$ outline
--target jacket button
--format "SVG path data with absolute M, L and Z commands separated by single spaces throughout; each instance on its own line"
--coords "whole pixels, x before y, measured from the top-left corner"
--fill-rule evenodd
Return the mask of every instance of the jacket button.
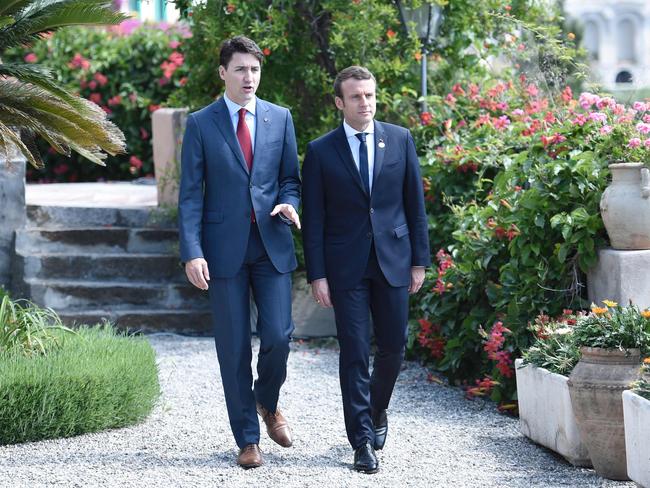
M 251 184 L 253 183 L 249 184 L 249 189 L 252 189 L 253 188 L 253 184 Z
M 371 238 L 372 236 L 372 232 L 369 232 L 366 234 L 368 238 Z
M 370 208 L 370 214 L 373 214 L 374 212 L 374 208 Z

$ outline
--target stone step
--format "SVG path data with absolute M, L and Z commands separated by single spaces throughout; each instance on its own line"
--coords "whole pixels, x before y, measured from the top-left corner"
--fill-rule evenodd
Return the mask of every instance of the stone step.
M 85 309 L 109 308 L 120 309 L 131 308 L 135 306 L 154 307 L 167 310 L 192 308 L 197 310 L 202 309 L 209 310 L 209 301 L 207 292 L 198 289 L 188 283 L 151 283 L 130 281 L 126 282 L 104 281 L 52 280 L 29 279 L 25 281 L 26 295 L 41 306 L 50 307 L 58 311 L 67 311 Z
M 94 325 L 105 320 L 112 322 L 121 329 L 127 329 L 132 332 L 154 332 L 161 331 L 195 335 L 212 335 L 212 325 L 210 312 L 206 310 L 173 310 L 147 309 L 142 307 L 130 309 L 93 309 L 81 311 L 63 311 L 57 312 L 65 324 L 76 326 L 83 325 Z
M 129 208 L 75 207 L 26 205 L 27 227 L 63 228 L 112 227 L 132 227 L 171 228 L 176 227 L 176 220 L 172 212 L 154 207 L 137 207 Z
M 117 253 L 121 252 L 136 253 L 165 253 L 178 254 L 178 230 L 173 228 L 140 228 L 118 227 L 93 227 L 89 228 L 28 228 L 17 230 L 15 247 L 17 252 L 24 255 L 43 252 L 55 253 L 98 252 Z
M 187 279 L 178 257 L 168 254 L 160 254 L 92 253 L 69 254 L 65 253 L 36 253 L 24 255 L 17 252 L 15 260 L 16 269 L 18 273 L 15 277 L 19 280 L 28 280 L 33 278 L 63 280 L 67 279 L 88 281 L 97 280 L 104 281 L 108 280 L 123 281 L 152 282 L 162 284 L 173 282 L 186 283 Z

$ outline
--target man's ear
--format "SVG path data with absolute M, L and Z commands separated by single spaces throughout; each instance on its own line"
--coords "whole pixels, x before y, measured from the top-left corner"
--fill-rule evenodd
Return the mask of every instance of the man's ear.
M 339 96 L 335 97 L 335 103 L 336 107 L 340 110 L 344 110 L 343 109 L 345 105 L 344 102 Z
M 220 65 L 218 69 L 220 78 L 223 80 L 225 80 L 225 76 L 226 68 L 221 65 Z

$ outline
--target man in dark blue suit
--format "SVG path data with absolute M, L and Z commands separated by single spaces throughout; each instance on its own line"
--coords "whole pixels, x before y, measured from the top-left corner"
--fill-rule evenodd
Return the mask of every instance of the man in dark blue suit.
M 373 75 L 364 67 L 352 66 L 339 73 L 334 84 L 336 106 L 342 112 L 344 120 L 339 128 L 309 143 L 303 167 L 303 243 L 308 276 L 315 300 L 325 307 L 334 307 L 340 352 L 339 371 L 347 436 L 354 450 L 354 469 L 372 474 L 379 469 L 375 449 L 383 449 L 388 427 L 386 412 L 404 355 L 407 333 L 408 295 L 419 290 L 424 280 L 425 268 L 431 264 L 422 182 L 414 143 L 409 130 L 394 125 L 374 120 L 376 105 L 376 83 Z M 377 346 L 372 375 L 369 374 L 370 334 L 370 312 Z
M 219 73 L 225 84 L 225 93 L 222 98 L 189 116 L 183 141 L 179 206 L 180 248 L 188 279 L 199 288 L 208 290 L 213 313 L 214 333 L 223 386 L 231 428 L 240 451 L 236 462 L 245 469 L 260 466 L 263 460 L 258 446 L 260 434 L 257 413 L 262 417 L 272 440 L 285 447 L 292 445 L 291 430 L 277 407 L 280 388 L 285 379 L 290 337 L 293 331 L 291 315 L 291 273 L 297 265 L 289 223 L 301 227 L 297 212 L 300 195 L 299 169 L 294 128 L 289 110 L 256 98 L 255 93 L 259 84 L 263 54 L 254 42 L 241 35 L 224 42 L 221 49 Z M 258 311 L 257 329 L 260 339 L 256 379 L 252 388 L 249 300 L 251 288 Z

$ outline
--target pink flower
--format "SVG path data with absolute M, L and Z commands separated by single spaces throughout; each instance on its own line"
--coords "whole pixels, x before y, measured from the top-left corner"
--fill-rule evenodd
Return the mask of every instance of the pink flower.
M 650 149 L 650 139 L 646 139 L 644 142 L 644 146 L 649 149 Z
M 465 94 L 465 92 L 461 85 L 458 83 L 456 83 L 452 88 L 452 92 L 457 95 L 460 96 L 464 96 Z
M 25 54 L 24 60 L 25 62 L 30 63 L 35 63 L 39 60 L 38 59 L 35 53 L 30 53 L 26 55 Z
M 102 86 L 107 85 L 108 79 L 106 76 L 99 72 L 98 72 L 94 74 L 93 79 L 97 81 L 101 87 Z
M 613 108 L 613 113 L 616 115 L 620 115 L 624 114 L 626 110 L 624 105 L 620 104 L 616 104 Z
M 604 126 L 600 128 L 600 134 L 605 135 L 611 133 L 613 129 L 612 127 L 608 125 L 604 125 Z
M 166 77 L 160 77 L 162 78 L 158 79 L 158 83 L 160 87 L 167 85 L 170 81 L 170 79 Z
M 582 108 L 586 110 L 590 108 L 593 105 L 598 103 L 601 99 L 599 96 L 588 92 L 583 92 L 579 98 L 579 103 Z
M 539 92 L 537 87 L 535 85 L 531 84 L 527 86 L 526 91 L 530 96 L 535 97 L 537 96 Z
M 507 111 L 508 109 L 508 104 L 505 102 L 500 102 L 495 105 L 495 107 L 496 109 L 502 111 Z
M 587 121 L 587 117 L 583 114 L 577 114 L 576 118 L 571 122 L 576 125 L 583 126 Z
M 426 126 L 430 124 L 432 120 L 432 116 L 430 112 L 426 111 L 420 114 L 420 118 L 421 124 Z
M 494 127 L 498 130 L 502 130 L 509 126 L 511 122 L 510 120 L 506 115 L 502 115 L 497 119 L 496 117 L 493 121 Z
M 630 148 L 638 148 L 641 144 L 641 140 L 638 138 L 631 138 L 629 141 L 627 146 Z
M 95 90 L 97 87 L 97 82 L 95 80 L 91 80 L 88 84 L 88 88 L 92 89 L 90 90 Z
M 449 93 L 445 98 L 445 100 L 448 104 L 452 106 L 455 105 L 456 101 L 457 101 L 455 97 L 454 97 L 452 93 Z
M 641 133 L 643 134 L 647 134 L 650 133 L 650 124 L 646 123 L 638 123 L 636 126 L 636 130 Z
M 644 115 L 642 120 L 646 123 L 650 123 L 650 114 L 645 114 L 647 115 Z
M 76 53 L 72 59 L 68 64 L 69 67 L 73 69 L 79 69 L 86 70 L 90 68 L 90 62 L 79 53 Z
M 101 104 L 102 100 L 102 97 L 100 93 L 91 93 L 89 97 L 89 100 L 96 104 Z
M 637 111 L 642 112 L 648 111 L 649 105 L 643 102 L 637 101 L 633 103 L 633 109 Z
M 567 103 L 571 101 L 573 98 L 573 94 L 571 89 L 570 86 L 566 86 L 562 93 L 561 97 L 563 101 Z
M 589 114 L 589 119 L 593 121 L 605 123 L 607 120 L 607 115 L 601 112 L 593 112 Z
M 116 96 L 110 98 L 107 103 L 108 103 L 109 106 L 113 106 L 121 104 L 122 100 L 121 96 L 120 95 L 116 95 Z
M 173 40 L 169 42 L 168 46 L 172 49 L 177 49 L 181 44 L 180 42 L 176 40 Z
M 174 51 L 168 56 L 169 61 L 177 66 L 182 66 L 184 63 L 184 55 L 176 51 Z
M 129 99 L 132 103 L 136 103 L 137 99 L 137 94 L 135 93 L 130 93 L 129 95 Z
M 140 131 L 141 139 L 143 140 L 147 140 L 149 139 L 149 135 L 148 131 L 144 128 L 140 127 Z
M 521 116 L 525 114 L 525 112 L 521 109 L 518 108 L 518 109 L 513 110 L 512 113 L 513 116 Z
M 609 97 L 605 97 L 596 103 L 596 105 L 599 110 L 603 110 L 605 108 L 611 108 L 615 107 L 616 103 L 616 102 L 613 98 Z

